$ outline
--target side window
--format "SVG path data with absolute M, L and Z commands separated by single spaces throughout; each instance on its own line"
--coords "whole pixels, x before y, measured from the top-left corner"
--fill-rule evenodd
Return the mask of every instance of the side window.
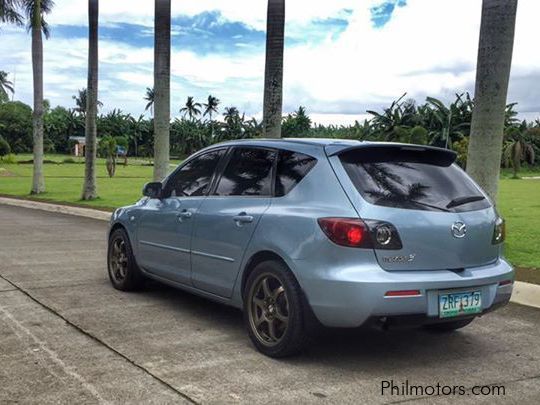
M 279 154 L 279 158 L 277 166 L 277 170 L 275 192 L 276 197 L 284 196 L 288 193 L 307 175 L 317 162 L 316 158 L 300 153 L 282 150 Z
M 208 190 L 213 174 L 224 151 L 223 149 L 206 153 L 193 159 L 184 166 L 170 178 L 166 185 L 166 193 L 172 196 L 203 196 Z
M 270 196 L 272 193 L 272 169 L 274 161 L 276 157 L 276 152 L 271 150 L 255 148 L 234 148 L 231 158 L 218 184 L 215 194 L 222 196 Z

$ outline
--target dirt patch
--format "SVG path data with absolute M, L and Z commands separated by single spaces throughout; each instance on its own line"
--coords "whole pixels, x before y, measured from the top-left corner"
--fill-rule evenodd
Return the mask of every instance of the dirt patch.
M 540 269 L 530 268 L 517 267 L 515 268 L 516 272 L 516 280 L 521 281 L 540 285 Z
M 4 168 L 0 168 L 0 177 L 16 177 L 17 175 L 11 172 Z

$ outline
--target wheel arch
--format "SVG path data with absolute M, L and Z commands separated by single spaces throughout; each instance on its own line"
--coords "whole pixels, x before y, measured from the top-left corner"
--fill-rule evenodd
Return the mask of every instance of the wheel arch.
M 289 269 L 290 273 L 299 285 L 301 294 L 301 299 L 303 302 L 305 326 L 310 330 L 316 330 L 322 325 L 314 313 L 306 294 L 300 281 L 296 274 L 295 270 L 287 260 L 281 255 L 271 250 L 261 250 L 251 255 L 243 269 L 240 286 L 239 294 L 241 307 L 242 307 L 245 299 L 244 294 L 245 285 L 251 272 L 252 272 L 259 263 L 270 260 L 278 261 L 284 264 Z
M 115 222 L 110 228 L 108 234 L 109 239 L 113 232 L 114 232 L 119 229 L 123 229 L 127 234 L 128 232 L 128 231 L 126 227 L 121 223 L 119 222 Z M 129 237 L 129 234 L 128 235 Z
M 272 260 L 282 262 L 290 270 L 292 274 L 298 282 L 298 280 L 291 267 L 284 258 L 277 253 L 273 251 L 269 250 L 261 250 L 251 255 L 251 256 L 247 261 L 242 272 L 241 282 L 240 287 L 240 295 L 243 302 L 244 298 L 244 293 L 245 285 L 250 274 L 255 268 L 259 264 L 263 262 Z

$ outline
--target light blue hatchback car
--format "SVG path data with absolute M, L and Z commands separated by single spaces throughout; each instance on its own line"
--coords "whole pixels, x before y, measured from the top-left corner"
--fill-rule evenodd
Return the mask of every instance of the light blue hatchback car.
M 406 144 L 378 143 L 325 139 L 283 139 L 279 140 L 243 140 L 214 145 L 191 156 L 162 182 L 146 184 L 140 202 L 116 210 L 112 216 L 109 236 L 108 269 L 113 287 L 122 290 L 135 290 L 148 277 L 220 302 L 243 309 L 248 333 L 257 349 L 269 356 L 280 357 L 296 353 L 306 341 L 308 324 L 315 320 L 329 327 L 357 327 L 370 321 L 384 324 L 407 323 L 448 331 L 463 327 L 475 318 L 507 303 L 512 293 L 514 271 L 502 256 L 502 243 L 505 236 L 504 223 L 486 194 L 455 163 L 456 153 L 444 149 Z

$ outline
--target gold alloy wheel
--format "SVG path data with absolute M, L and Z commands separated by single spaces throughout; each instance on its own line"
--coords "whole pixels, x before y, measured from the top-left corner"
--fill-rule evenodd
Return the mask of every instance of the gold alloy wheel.
M 125 279 L 127 275 L 128 269 L 128 260 L 126 246 L 124 239 L 121 237 L 116 237 L 111 244 L 110 259 L 109 261 L 110 273 L 112 277 L 116 283 L 122 283 Z
M 269 273 L 264 273 L 257 278 L 250 290 L 248 298 L 249 302 L 248 313 L 250 325 L 257 339 L 263 344 L 267 346 L 275 346 L 281 342 L 287 331 L 289 323 L 289 306 L 286 292 L 282 282 L 275 276 Z

